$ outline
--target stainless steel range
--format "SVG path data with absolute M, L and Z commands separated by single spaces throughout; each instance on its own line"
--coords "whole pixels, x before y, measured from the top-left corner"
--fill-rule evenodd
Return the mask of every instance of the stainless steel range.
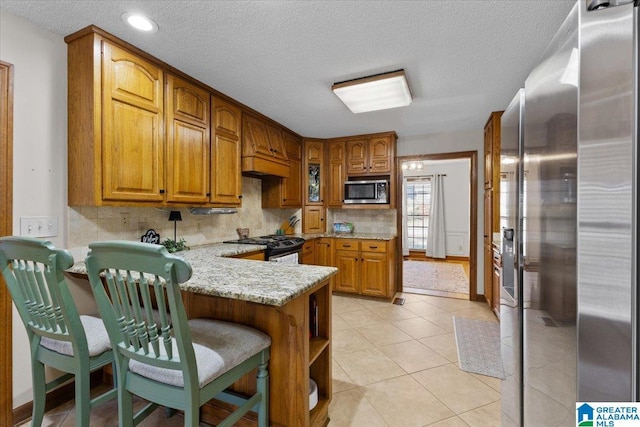
M 268 236 L 252 237 L 242 239 L 225 241 L 224 243 L 249 244 L 260 245 L 266 246 L 265 255 L 265 259 L 268 261 L 295 263 L 299 263 L 301 249 L 305 241 L 303 238 L 283 235 L 266 235 Z

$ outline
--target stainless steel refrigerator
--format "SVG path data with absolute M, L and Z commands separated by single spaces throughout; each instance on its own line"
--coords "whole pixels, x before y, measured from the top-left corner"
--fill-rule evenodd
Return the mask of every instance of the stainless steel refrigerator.
M 501 178 L 501 205 L 503 262 L 501 298 L 501 339 L 506 378 L 503 382 L 503 426 L 576 426 L 576 401 L 638 401 L 638 285 L 636 268 L 638 263 L 637 199 L 638 129 L 638 0 L 579 0 L 526 80 L 523 95 L 519 92 L 505 111 L 502 121 Z

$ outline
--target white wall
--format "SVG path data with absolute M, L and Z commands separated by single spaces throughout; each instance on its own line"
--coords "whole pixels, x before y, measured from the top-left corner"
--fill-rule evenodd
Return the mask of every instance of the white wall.
M 404 156 L 471 151 L 477 151 L 478 155 L 477 175 L 478 181 L 478 191 L 477 198 L 478 204 L 477 215 L 477 237 L 476 235 L 477 247 L 476 255 L 477 263 L 477 291 L 479 295 L 484 293 L 483 243 L 483 230 L 482 226 L 484 217 L 482 201 L 484 189 L 484 168 L 483 164 L 484 152 L 484 129 L 434 134 L 398 139 L 397 156 Z M 487 117 L 489 117 L 490 112 L 487 112 Z
M 59 235 L 49 239 L 57 246 L 64 247 L 66 243 L 66 160 L 67 110 L 66 45 L 62 37 L 39 28 L 22 19 L 0 10 L 0 59 L 14 65 L 14 69 L 13 206 L 13 233 L 19 234 L 20 216 L 58 216 Z M 27 337 L 19 317 L 14 308 L 13 319 L 13 406 L 17 407 L 31 400 L 31 373 Z

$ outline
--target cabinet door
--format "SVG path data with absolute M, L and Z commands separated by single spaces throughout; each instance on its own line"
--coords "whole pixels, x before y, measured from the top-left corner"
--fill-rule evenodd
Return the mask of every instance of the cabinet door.
M 218 98 L 212 98 L 213 139 L 211 149 L 211 165 L 210 202 L 237 206 L 241 205 L 242 182 L 241 177 L 241 113 L 239 108 Z
M 353 251 L 335 250 L 335 265 L 338 269 L 334 287 L 335 291 L 357 293 L 359 292 L 360 274 L 360 266 L 359 251 Z
M 344 197 L 344 190 L 345 170 L 344 166 L 345 156 L 345 145 L 344 141 L 331 141 L 328 145 L 329 180 L 328 193 L 328 205 L 340 207 L 343 203 Z
M 303 212 L 303 233 L 323 233 L 325 230 L 325 208 L 321 206 L 305 206 Z
M 302 264 L 311 265 L 315 264 L 315 243 L 316 243 L 314 239 L 308 240 L 304 242 L 302 249 L 302 257 L 301 262 Z
M 209 93 L 203 89 L 178 77 L 168 74 L 167 79 L 166 108 L 167 120 L 166 162 L 167 192 L 166 200 L 170 202 L 197 203 L 204 203 L 208 202 L 209 184 L 209 163 L 210 141 L 209 116 L 210 111 L 209 102 Z
M 389 270 L 388 258 L 386 253 L 361 252 L 361 267 L 362 271 L 361 292 L 364 295 L 387 297 Z
M 322 266 L 334 266 L 333 250 L 332 246 L 333 240 L 332 238 L 318 238 L 315 243 L 315 264 Z
M 252 116 L 246 114 L 243 115 L 244 131 L 249 134 L 245 141 L 250 141 L 250 143 L 243 146 L 243 156 L 253 156 L 257 154 L 260 154 L 271 157 L 273 156 L 267 130 L 265 123 Z
M 486 125 L 484 131 L 484 183 L 485 189 L 491 188 L 493 184 L 493 140 L 494 136 L 493 121 L 491 118 Z
M 116 46 L 103 41 L 102 84 L 103 105 L 102 118 L 102 160 L 103 170 L 102 183 L 104 200 L 164 201 L 164 157 L 163 98 L 164 75 L 160 68 Z
M 301 139 L 290 133 L 283 130 L 282 134 L 288 159 L 293 160 L 301 161 L 302 157 L 301 153 L 302 147 Z
M 320 141 L 306 140 L 304 150 L 305 154 L 304 161 L 303 177 L 304 183 L 304 205 L 316 205 L 320 206 L 324 205 L 324 186 L 323 182 L 324 178 L 324 144 Z
M 492 273 L 493 267 L 492 227 L 492 204 L 493 198 L 492 189 L 487 189 L 484 194 L 484 294 L 487 301 L 491 307 L 493 298 L 493 289 L 492 285 L 493 277 Z
M 391 141 L 389 137 L 379 137 L 377 138 L 373 138 L 369 140 L 369 144 L 368 155 L 369 159 L 368 164 L 368 173 L 378 174 L 381 173 L 391 173 Z
M 492 288 L 492 308 L 494 312 L 498 317 L 500 314 L 500 286 L 501 272 L 499 266 L 493 265 Z
M 269 124 L 266 124 L 267 133 L 269 140 L 270 150 L 274 158 L 279 160 L 286 161 L 288 160 L 283 135 L 281 130 Z
M 360 175 L 368 173 L 368 161 L 367 156 L 368 140 L 363 139 L 361 140 L 351 140 L 347 141 L 346 146 L 347 151 L 346 168 L 347 176 L 352 175 Z
M 301 165 L 300 161 L 289 161 L 289 178 L 282 178 L 282 207 L 302 207 Z

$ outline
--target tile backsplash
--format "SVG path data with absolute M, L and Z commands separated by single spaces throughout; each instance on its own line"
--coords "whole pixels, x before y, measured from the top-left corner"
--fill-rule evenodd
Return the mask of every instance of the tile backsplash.
M 190 214 L 189 209 L 121 207 L 68 207 L 68 237 L 67 246 L 76 259 L 83 259 L 88 251 L 88 243 L 112 239 L 140 241 L 140 237 L 149 229 L 153 229 L 160 234 L 161 240 L 174 237 L 174 223 L 168 220 L 170 210 L 180 210 L 182 221 L 177 222 L 177 239 L 184 238 L 188 246 L 194 246 L 238 238 L 235 228 L 249 228 L 251 236 L 274 234 L 284 220 L 295 213 L 301 219 L 301 209 L 261 209 L 261 180 L 243 176 L 243 196 L 242 207 L 234 214 L 196 215 Z M 297 224 L 295 232 L 301 232 L 301 224 Z
M 364 233 L 382 233 L 397 234 L 396 223 L 396 210 L 355 209 L 333 209 L 328 211 L 328 231 L 331 231 L 334 222 L 349 222 L 354 224 L 354 231 Z
M 192 215 L 188 209 L 121 207 L 68 207 L 68 235 L 67 246 L 76 259 L 84 259 L 88 251 L 88 246 L 91 242 L 115 239 L 122 240 L 140 241 L 141 236 L 149 229 L 156 230 L 162 240 L 173 237 L 174 223 L 168 220 L 170 210 L 180 210 L 182 221 L 177 222 L 177 239 L 184 238 L 189 247 L 239 238 L 235 228 L 250 228 L 250 236 L 274 234 L 284 220 L 295 214 L 301 219 L 301 209 L 261 209 L 261 180 L 243 176 L 243 197 L 242 207 L 234 214 Z M 396 210 L 352 209 L 329 209 L 327 216 L 327 231 L 332 231 L 333 222 L 352 222 L 356 231 L 366 233 L 396 233 Z M 296 232 L 301 233 L 301 222 L 296 227 Z

